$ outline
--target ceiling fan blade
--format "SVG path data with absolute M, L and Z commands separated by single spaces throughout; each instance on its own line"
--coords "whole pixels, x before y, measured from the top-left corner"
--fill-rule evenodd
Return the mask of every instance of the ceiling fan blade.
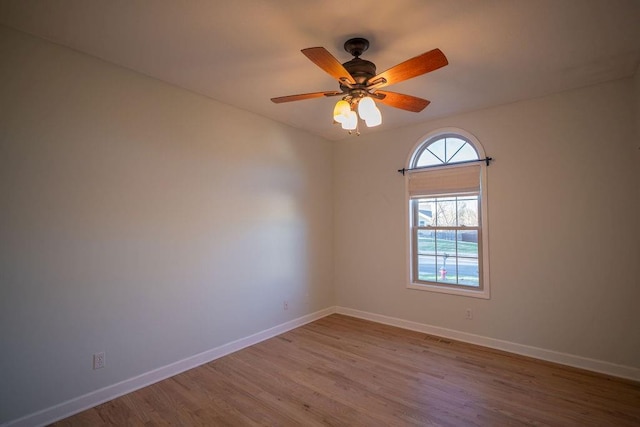
M 338 60 L 323 47 L 304 48 L 301 52 L 306 56 L 314 63 L 330 75 L 339 81 L 345 81 L 351 84 L 355 84 L 355 81 L 351 75 Z
M 379 86 L 384 86 L 396 83 L 430 72 L 447 65 L 448 61 L 440 49 L 434 49 L 403 62 L 381 73 L 370 79 L 370 81 L 376 81 L 383 77 L 387 82 Z
M 377 95 L 384 95 L 384 98 L 375 98 L 379 101 L 384 104 L 397 108 L 413 112 L 421 112 L 426 106 L 430 104 L 430 101 L 409 95 L 386 91 L 379 90 L 374 93 Z
M 342 92 L 332 91 L 327 91 L 325 92 L 320 92 L 301 94 L 292 95 L 279 97 L 271 98 L 271 101 L 275 103 L 280 103 L 296 101 L 309 99 L 322 97 L 327 96 L 333 96 L 342 94 Z

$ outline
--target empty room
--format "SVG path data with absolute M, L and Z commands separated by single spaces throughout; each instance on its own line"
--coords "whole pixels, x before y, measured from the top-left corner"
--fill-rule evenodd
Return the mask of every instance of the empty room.
M 453 0 L 341 1 L 0 0 L 0 426 L 228 425 L 453 426 L 549 425 L 558 426 L 636 426 L 640 424 L 640 8 L 638 0 Z

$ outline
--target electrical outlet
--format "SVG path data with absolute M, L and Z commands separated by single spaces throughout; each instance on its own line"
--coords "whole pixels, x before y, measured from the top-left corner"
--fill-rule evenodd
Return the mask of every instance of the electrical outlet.
M 471 320 L 473 317 L 472 310 L 470 309 L 466 309 L 466 318 L 467 320 Z
M 288 310 L 288 301 L 284 300 L 286 301 L 283 301 L 283 310 Z
M 98 352 L 100 353 L 95 353 L 93 356 L 93 368 L 94 370 L 104 368 L 105 366 L 105 352 Z

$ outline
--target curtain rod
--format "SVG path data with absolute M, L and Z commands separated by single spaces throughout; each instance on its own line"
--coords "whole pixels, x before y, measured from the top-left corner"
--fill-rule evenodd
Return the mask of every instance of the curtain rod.
M 429 169 L 434 168 L 438 168 L 447 165 L 433 165 L 429 166 L 420 167 L 412 168 L 403 168 L 396 171 L 400 173 L 404 176 L 406 172 L 410 171 L 419 170 Z M 456 165 L 461 164 L 481 162 L 485 162 L 488 167 L 493 159 L 492 157 L 486 157 L 481 159 L 465 161 L 453 163 L 451 163 Z

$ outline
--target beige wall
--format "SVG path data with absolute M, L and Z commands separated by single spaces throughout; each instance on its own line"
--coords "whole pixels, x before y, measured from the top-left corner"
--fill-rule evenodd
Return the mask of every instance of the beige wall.
M 524 345 L 640 368 L 640 334 L 636 325 L 640 298 L 639 237 L 640 200 L 636 197 L 640 171 L 634 159 L 638 145 L 629 143 L 635 139 L 633 80 L 627 79 L 541 98 L 436 120 L 417 126 L 352 139 L 337 144 L 334 152 L 335 280 L 337 303 L 341 306 Z M 459 127 L 475 135 L 495 162 L 488 168 L 489 229 L 491 300 L 485 300 L 406 289 L 405 179 L 395 171 L 405 166 L 410 151 L 423 135 L 442 127 Z M 473 310 L 473 320 L 465 320 L 465 309 Z
M 34 412 L 330 306 L 335 302 L 332 284 L 332 145 L 327 141 L 58 46 L 0 27 L 0 196 L 3 204 L 0 213 L 0 423 Z M 96 371 L 91 370 L 93 352 L 106 351 L 107 368 Z M 283 311 L 284 300 L 289 300 L 289 311 Z
M 640 176 L 637 126 L 640 133 L 640 78 L 619 81 L 524 102 L 428 122 L 418 126 L 332 143 L 55 45 L 0 27 L 0 197 L 3 203 L 0 212 L 0 423 L 27 415 L 324 308 L 336 305 L 640 368 L 640 339 L 635 320 L 640 293 L 640 222 Z M 404 166 L 411 148 L 429 131 L 453 125 L 478 136 L 488 154 L 496 159 L 488 171 L 492 298 L 485 300 L 406 290 L 405 180 L 395 171 Z M 91 354 L 107 351 L 107 369 L 91 371 Z M 463 320 L 467 307 L 474 311 L 474 320 Z M 282 300 L 289 300 L 289 311 L 282 311 Z

